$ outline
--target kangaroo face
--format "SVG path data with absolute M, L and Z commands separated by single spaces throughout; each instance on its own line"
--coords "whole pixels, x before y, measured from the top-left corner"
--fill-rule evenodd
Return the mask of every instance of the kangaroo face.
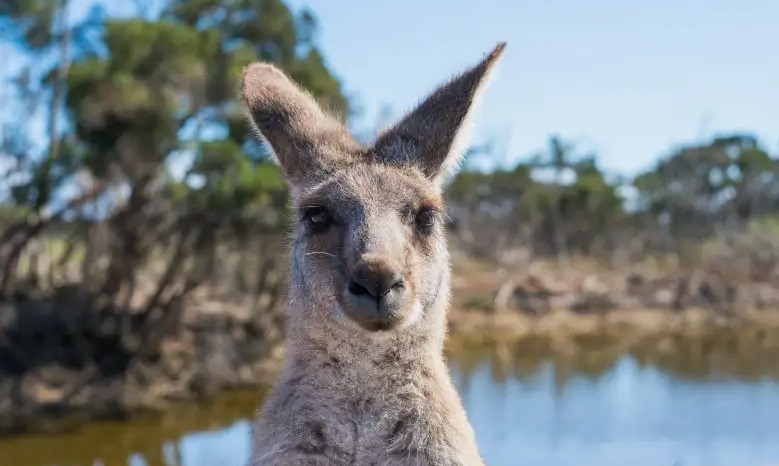
M 500 44 L 483 61 L 436 89 L 414 109 L 367 147 L 357 143 L 342 124 L 323 112 L 314 100 L 272 64 L 254 64 L 245 69 L 242 84 L 242 98 L 257 134 L 273 152 L 284 173 L 292 194 L 296 225 L 293 245 L 292 300 L 306 300 L 319 325 L 349 325 L 357 332 L 397 332 L 415 326 L 432 325 L 431 312 L 443 307 L 435 305 L 449 296 L 449 266 L 443 222 L 442 184 L 445 177 L 459 163 L 466 144 L 467 121 L 474 103 L 490 72 L 501 56 L 505 44 Z
M 390 331 L 416 322 L 435 300 L 441 285 L 441 275 L 447 268 L 442 202 L 439 195 L 418 171 L 388 166 L 378 163 L 359 163 L 337 173 L 330 179 L 306 191 L 296 203 L 297 228 L 295 246 L 301 253 L 297 256 L 306 270 L 304 288 L 313 289 L 318 283 L 327 288 L 320 291 L 334 306 L 330 318 L 349 319 L 366 331 Z

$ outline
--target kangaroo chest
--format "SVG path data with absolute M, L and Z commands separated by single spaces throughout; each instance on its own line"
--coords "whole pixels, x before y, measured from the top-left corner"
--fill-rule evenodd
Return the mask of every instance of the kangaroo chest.
M 420 408 L 421 400 L 408 399 L 404 401 L 396 396 L 388 397 L 373 396 L 324 400 L 320 399 L 305 410 L 311 413 L 309 419 L 298 428 L 301 449 L 306 452 L 330 458 L 337 464 L 373 465 L 392 464 L 391 459 L 425 456 L 429 447 L 437 448 L 433 443 L 448 444 L 451 439 L 446 438 L 446 429 L 436 429 L 434 420 L 430 419 L 432 414 Z
M 376 351 L 358 358 L 346 358 L 332 351 L 310 354 L 307 360 L 297 359 L 288 367 L 261 414 L 255 429 L 256 466 L 280 466 L 279 461 L 266 461 L 262 459 L 280 455 L 285 465 L 318 466 L 364 465 L 369 466 L 400 466 L 417 465 L 476 466 L 482 464 L 477 451 L 474 436 L 453 386 L 448 378 L 442 361 L 432 361 L 423 365 L 394 351 Z

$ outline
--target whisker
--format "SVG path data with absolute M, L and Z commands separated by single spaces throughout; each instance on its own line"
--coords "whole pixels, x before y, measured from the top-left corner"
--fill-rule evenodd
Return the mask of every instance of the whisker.
M 310 252 L 305 254 L 306 256 L 313 255 L 322 255 L 332 257 L 334 258 L 336 256 L 333 254 L 321 251 L 313 251 L 315 252 Z

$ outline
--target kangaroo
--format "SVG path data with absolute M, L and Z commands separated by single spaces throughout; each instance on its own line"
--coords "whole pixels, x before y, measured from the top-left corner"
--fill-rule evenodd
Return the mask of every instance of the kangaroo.
M 286 312 L 285 360 L 277 383 L 265 401 L 253 427 L 252 466 L 475 466 L 484 465 L 472 428 L 452 382 L 443 354 L 450 294 L 450 262 L 445 232 L 443 194 L 445 178 L 457 167 L 463 155 L 469 117 L 482 89 L 501 57 L 506 43 L 501 42 L 480 62 L 437 88 L 396 124 L 380 133 L 370 147 L 356 141 L 341 122 L 324 111 L 307 92 L 271 63 L 256 62 L 244 68 L 241 83 L 241 97 L 248 120 L 280 166 L 289 189 L 295 223 L 291 246 L 291 283 Z

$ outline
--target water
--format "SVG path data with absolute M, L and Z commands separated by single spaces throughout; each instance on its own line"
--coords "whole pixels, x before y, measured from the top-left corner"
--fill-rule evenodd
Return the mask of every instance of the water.
M 455 350 L 451 358 L 453 375 L 477 434 L 482 453 L 490 466 L 764 466 L 779 465 L 779 358 L 774 354 L 747 354 L 729 349 L 723 351 L 677 348 L 672 356 L 585 351 L 573 352 L 566 356 L 522 353 L 528 349 L 511 344 Z M 232 393 L 207 406 L 178 408 L 161 419 L 147 419 L 124 423 L 97 423 L 70 434 L 28 436 L 0 440 L 0 466 L 245 466 L 249 451 L 249 421 L 261 396 L 255 393 Z

